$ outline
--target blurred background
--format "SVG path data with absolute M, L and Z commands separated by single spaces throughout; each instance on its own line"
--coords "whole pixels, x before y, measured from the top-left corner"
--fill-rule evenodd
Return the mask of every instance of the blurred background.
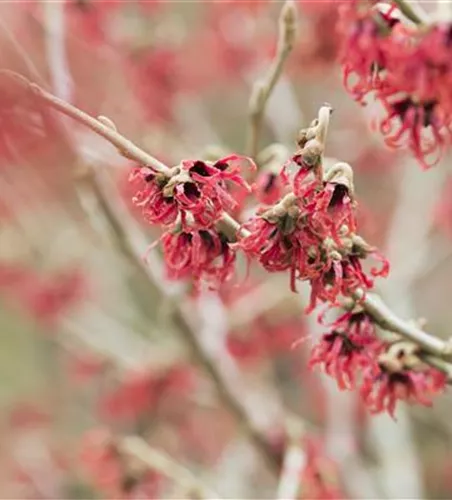
M 161 232 L 143 221 L 133 204 L 127 178 L 132 164 L 104 140 L 71 119 L 50 112 L 20 94 L 3 78 L 0 85 L 0 498 L 200 498 L 188 471 L 223 498 L 276 498 L 278 482 L 260 438 L 264 436 L 274 456 L 282 456 L 287 433 L 299 446 L 302 463 L 299 498 L 448 498 L 452 497 L 451 400 L 448 394 L 436 399 L 433 408 L 399 406 L 396 421 L 385 415 L 370 416 L 354 392 L 339 392 L 334 382 L 306 366 L 311 344 L 322 331 L 313 315 L 305 317 L 306 292 L 291 293 L 287 274 L 268 274 L 255 265 L 246 281 L 246 262 L 239 261 L 239 276 L 216 292 L 193 293 L 193 283 L 168 281 L 158 246 L 152 250 L 145 265 L 140 258 Z M 186 159 L 245 152 L 248 104 L 253 83 L 266 72 L 275 54 L 281 2 L 268 0 L 150 1 L 69 0 L 65 1 L 9 1 L 0 4 L 0 68 L 14 70 L 90 114 L 110 118 L 121 133 L 170 166 Z M 429 332 L 447 339 L 452 316 L 449 291 L 452 274 L 452 180 L 448 158 L 425 173 L 404 151 L 388 151 L 372 128 L 373 107 L 360 108 L 343 90 L 336 27 L 338 2 L 297 1 L 298 31 L 296 43 L 266 109 L 262 145 L 281 144 L 281 165 L 296 149 L 297 130 L 311 122 L 325 101 L 334 107 L 326 154 L 354 166 L 361 234 L 384 251 L 392 266 L 390 277 L 377 285 L 385 300 L 404 318 L 426 318 Z M 105 445 L 125 436 L 138 438 L 128 442 L 135 452 L 122 456 Z M 149 452 L 147 465 L 129 457 Z M 172 465 L 161 465 L 161 457 L 170 457 Z M 223 376 L 219 384 L 212 367 Z

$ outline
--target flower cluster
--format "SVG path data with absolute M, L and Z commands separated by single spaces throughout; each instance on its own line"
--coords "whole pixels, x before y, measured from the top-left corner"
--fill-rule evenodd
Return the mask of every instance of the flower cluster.
M 370 317 L 359 309 L 354 311 L 348 311 L 343 314 L 330 326 L 331 330 L 323 336 L 319 343 L 313 348 L 308 366 L 312 368 L 316 365 L 321 365 L 326 373 L 336 379 L 340 389 L 353 389 L 357 383 L 357 376 L 360 371 L 374 361 L 377 354 L 381 349 L 381 343 L 375 335 L 375 327 Z
M 443 373 L 433 368 L 428 368 L 422 364 L 418 356 L 418 349 L 413 345 L 402 343 L 388 344 L 376 337 L 376 326 L 373 320 L 359 305 L 352 310 L 345 312 L 330 325 L 330 331 L 324 335 L 312 351 L 309 366 L 319 366 L 329 375 L 336 379 L 338 386 L 341 390 L 360 387 L 360 393 L 366 407 L 373 413 L 379 413 L 387 411 L 393 418 L 397 401 L 402 401 L 430 406 L 432 396 L 444 389 L 447 380 Z
M 344 78 L 345 86 L 354 98 L 362 103 L 366 95 L 373 93 L 383 109 L 385 116 L 376 123 L 390 147 L 408 146 L 424 168 L 434 164 L 440 159 L 445 145 L 451 142 L 452 102 L 448 89 L 452 76 L 451 28 L 450 24 L 415 25 L 404 18 L 393 4 L 375 4 L 353 0 L 342 5 L 342 17 L 338 27 L 342 37 Z
M 229 244 L 227 236 L 217 229 L 216 225 L 224 212 L 232 212 L 239 204 L 230 191 L 231 183 L 251 193 L 251 188 L 240 174 L 243 163 L 250 165 L 253 170 L 256 166 L 250 158 L 231 155 L 214 162 L 187 160 L 170 170 L 170 174 L 158 173 L 147 167 L 137 167 L 132 170 L 129 179 L 135 189 L 134 204 L 140 208 L 145 219 L 152 224 L 159 224 L 165 227 L 165 231 L 161 239 L 169 278 L 177 279 L 193 277 L 196 283 L 203 279 L 215 287 L 230 278 L 233 273 L 235 255 Z
M 352 168 L 346 163 L 337 163 L 324 174 L 322 162 L 323 145 L 319 141 L 319 124 L 314 121 L 311 127 L 301 132 L 299 140 L 300 150 L 283 169 L 281 176 L 291 187 L 292 191 L 271 207 L 263 210 L 245 224 L 238 245 L 246 254 L 259 260 L 265 269 L 272 272 L 290 270 L 292 291 L 296 290 L 296 280 L 309 281 L 311 285 L 311 300 L 308 310 L 313 310 L 318 300 L 335 304 L 339 295 L 349 295 L 359 288 L 368 289 L 373 286 L 373 280 L 363 272 L 361 260 L 372 254 L 384 262 L 382 268 L 370 270 L 373 276 L 385 276 L 388 271 L 388 263 L 356 233 L 355 205 Z M 298 169 L 291 179 L 287 172 L 291 164 L 296 164 Z

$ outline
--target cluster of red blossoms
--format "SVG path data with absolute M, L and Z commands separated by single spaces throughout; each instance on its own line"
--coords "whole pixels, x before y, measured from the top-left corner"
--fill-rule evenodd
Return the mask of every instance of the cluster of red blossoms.
M 254 170 L 255 164 L 251 159 L 233 154 L 214 162 L 186 160 L 179 165 L 171 169 L 169 173 L 155 173 L 152 169 L 137 167 L 131 172 L 130 180 L 136 191 L 133 200 L 136 206 L 140 207 L 145 220 L 153 224 L 158 224 L 164 227 L 165 231 L 161 239 L 169 278 L 176 279 L 193 278 L 199 285 L 201 278 L 215 288 L 233 274 L 235 255 L 228 243 L 227 236 L 216 228 L 217 223 L 221 220 L 223 213 L 234 211 L 238 203 L 230 192 L 230 184 L 233 183 L 248 191 L 252 189 L 240 174 L 241 164 L 248 163 Z
M 363 271 L 362 260 L 371 254 L 384 262 L 381 269 L 371 268 L 371 276 L 386 276 L 389 267 L 387 262 L 356 233 L 355 207 L 352 168 L 346 163 L 337 163 L 324 174 L 322 162 L 323 148 L 323 124 L 318 123 L 320 118 L 300 133 L 298 144 L 300 149 L 276 178 L 272 172 L 262 193 L 268 192 L 267 202 L 273 199 L 271 195 L 282 195 L 283 183 L 289 192 L 271 206 L 258 209 L 257 214 L 235 231 L 238 240 L 235 244 L 220 227 L 224 214 L 236 210 L 238 202 L 230 192 L 231 183 L 251 192 L 251 188 L 239 172 L 244 162 L 256 168 L 251 159 L 232 154 L 215 162 L 197 161 L 182 161 L 180 165 L 169 170 L 168 174 L 155 172 L 149 168 L 137 167 L 132 172 L 130 178 L 135 190 L 134 203 L 141 208 L 144 218 L 150 223 L 163 225 L 166 229 L 161 239 L 169 278 L 178 279 L 192 277 L 198 285 L 202 279 L 215 288 L 233 275 L 236 249 L 241 249 L 248 257 L 257 259 L 270 272 L 290 270 L 291 288 L 295 291 L 295 280 L 309 281 L 312 289 L 309 311 L 315 307 L 318 301 L 336 304 L 339 295 L 349 295 L 358 289 L 371 289 L 374 280 Z M 327 105 L 320 109 L 324 120 L 328 120 L 331 110 Z M 294 165 L 298 171 L 291 177 L 287 171 Z
M 376 326 L 373 319 L 358 305 L 351 311 L 347 311 L 336 319 L 330 326 L 330 330 L 313 349 L 309 364 L 311 368 L 317 365 L 336 380 L 340 389 L 353 389 L 359 385 L 360 394 L 366 407 L 373 413 L 388 412 L 393 418 L 397 401 L 402 401 L 430 406 L 434 395 L 444 390 L 446 382 L 446 376 L 438 370 L 424 365 L 417 356 L 417 349 L 399 343 L 391 345 L 379 339 L 376 335 Z
M 427 24 L 416 18 L 413 22 L 405 18 L 393 3 L 377 3 L 372 0 L 350 0 L 341 6 L 341 19 L 338 26 L 342 41 L 342 61 L 345 87 L 358 102 L 363 103 L 366 96 L 372 93 L 384 109 L 384 117 L 378 121 L 378 126 L 390 147 L 408 146 L 424 168 L 435 164 L 440 158 L 445 146 L 451 143 L 452 103 L 449 89 L 452 76 L 452 27 L 450 23 L 440 24 Z
M 311 296 L 307 311 L 312 311 L 321 302 L 332 308 L 344 305 L 344 297 L 354 298 L 372 288 L 374 276 L 386 276 L 390 266 L 377 250 L 366 243 L 357 233 L 354 190 L 352 169 L 348 164 L 339 162 L 325 170 L 323 163 L 324 142 L 331 109 L 327 104 L 320 109 L 318 118 L 300 132 L 298 140 L 299 149 L 277 174 L 273 170 L 262 173 L 254 187 L 260 201 L 274 204 L 261 204 L 254 215 L 240 226 L 227 213 L 237 209 L 237 201 L 229 190 L 234 185 L 253 191 L 241 175 L 239 169 L 244 162 L 255 165 L 250 159 L 233 155 L 214 162 L 186 161 L 166 172 L 156 172 L 147 167 L 133 169 L 130 179 L 136 190 L 134 201 L 148 222 L 163 224 L 165 231 L 161 239 L 169 278 L 191 278 L 198 283 L 205 281 L 218 286 L 233 274 L 236 252 L 241 249 L 249 259 L 256 259 L 267 271 L 274 272 L 289 270 L 293 292 L 297 281 L 307 281 L 311 287 Z M 398 399 L 428 405 L 430 397 L 444 388 L 445 376 L 435 368 L 427 368 L 412 349 L 408 354 L 403 349 L 378 339 L 374 320 L 363 310 L 359 300 L 352 309 L 337 319 L 312 352 L 310 366 L 320 365 L 328 374 L 336 379 L 341 390 L 359 387 L 365 405 L 374 413 L 387 411 L 393 416 Z M 371 255 L 382 263 L 381 268 L 371 267 L 369 275 L 363 268 L 364 260 Z
M 376 250 L 368 245 L 356 232 L 355 205 L 352 168 L 346 163 L 337 163 L 323 174 L 322 156 L 323 148 L 320 139 L 321 134 L 320 125 L 317 120 L 300 134 L 299 143 L 300 149 L 284 167 L 281 173 L 282 180 L 290 187 L 290 192 L 270 208 L 265 208 L 243 225 L 243 230 L 237 244 L 248 256 L 256 258 L 270 272 L 290 270 L 291 287 L 294 292 L 296 280 L 307 281 L 311 284 L 311 298 L 308 311 L 314 309 L 318 301 L 335 304 L 341 295 L 349 295 L 358 289 L 370 289 L 373 285 L 373 279 L 365 273 L 361 261 L 371 254 L 384 262 L 381 269 L 371 268 L 371 276 L 384 276 L 388 273 L 389 265 Z M 289 175 L 288 171 L 293 164 L 298 169 L 294 176 Z M 321 109 L 330 112 L 326 106 Z

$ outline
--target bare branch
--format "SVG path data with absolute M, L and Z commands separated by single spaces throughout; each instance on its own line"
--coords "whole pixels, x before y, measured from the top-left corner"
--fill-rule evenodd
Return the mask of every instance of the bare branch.
M 282 74 L 284 65 L 294 45 L 296 34 L 296 7 L 293 0 L 286 0 L 281 11 L 279 21 L 279 35 L 276 55 L 267 73 L 263 79 L 256 82 L 253 87 L 249 104 L 249 112 L 250 116 L 248 136 L 247 152 L 251 157 L 256 158 L 259 152 L 259 142 L 266 105 L 278 81 Z
M 121 154 L 135 161 L 144 166 L 150 167 L 155 171 L 169 176 L 170 169 L 158 160 L 141 149 L 131 141 L 120 134 L 114 129 L 104 124 L 104 120 L 100 121 L 92 117 L 74 106 L 46 91 L 36 84 L 31 82 L 21 75 L 8 70 L 1 70 L 0 75 L 12 79 L 25 90 L 32 92 L 35 96 L 47 104 L 61 113 L 72 118 L 81 124 L 89 128 L 94 132 L 104 138 L 117 148 Z
M 122 252 L 131 262 L 134 267 L 138 268 L 146 279 L 146 283 L 152 295 L 157 288 L 167 299 L 172 304 L 173 318 L 181 333 L 181 340 L 189 350 L 193 358 L 205 371 L 210 377 L 214 384 L 220 399 L 225 406 L 234 416 L 240 425 L 243 431 L 268 466 L 270 470 L 276 474 L 279 469 L 279 464 L 271 447 L 262 433 L 255 426 L 242 403 L 236 398 L 234 390 L 220 372 L 217 363 L 207 351 L 196 334 L 190 322 L 181 307 L 180 302 L 168 294 L 164 283 L 155 279 L 150 269 L 142 260 L 142 252 L 132 240 L 129 228 L 133 227 L 133 223 L 127 219 L 128 214 L 124 210 L 120 210 L 121 201 L 109 193 L 108 196 L 104 191 L 104 184 L 99 182 L 93 177 L 94 188 L 97 196 L 101 199 L 101 204 L 108 213 L 108 218 L 111 222 L 112 229 L 115 233 L 118 245 Z M 234 222 L 232 230 L 235 231 L 240 225 L 231 217 Z
M 427 24 L 428 20 L 425 12 L 421 9 L 416 0 L 410 0 L 409 2 L 406 0 L 393 0 L 393 3 L 396 4 L 399 9 L 403 14 L 407 18 L 417 25 Z
M 128 436 L 120 440 L 119 445 L 120 450 L 125 453 L 136 458 L 151 469 L 160 473 L 170 479 L 183 488 L 188 498 L 205 499 L 218 499 L 219 495 L 211 490 L 200 480 L 187 469 L 175 461 L 167 454 L 150 446 L 142 439 L 136 436 Z
M 301 484 L 301 478 L 302 472 L 306 464 L 306 454 L 303 449 L 302 439 L 304 432 L 303 424 L 297 419 L 289 419 L 287 423 L 288 445 L 286 449 L 280 481 L 278 486 L 277 497 L 280 500 L 297 500 Z
M 450 347 L 448 343 L 427 333 L 415 325 L 409 322 L 401 319 L 384 303 L 379 296 L 367 293 L 365 294 L 361 289 L 354 293 L 354 299 L 361 301 L 364 308 L 369 315 L 384 329 L 392 332 L 397 333 L 419 345 L 423 350 L 440 358 L 451 358 Z

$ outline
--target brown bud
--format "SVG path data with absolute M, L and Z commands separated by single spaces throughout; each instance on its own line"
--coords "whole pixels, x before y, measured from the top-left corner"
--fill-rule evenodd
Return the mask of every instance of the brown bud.
M 340 184 L 346 187 L 350 197 L 353 201 L 354 197 L 354 192 L 353 172 L 352 167 L 348 164 L 344 162 L 339 162 L 334 165 L 325 173 L 324 178 L 324 182 L 336 184 Z

